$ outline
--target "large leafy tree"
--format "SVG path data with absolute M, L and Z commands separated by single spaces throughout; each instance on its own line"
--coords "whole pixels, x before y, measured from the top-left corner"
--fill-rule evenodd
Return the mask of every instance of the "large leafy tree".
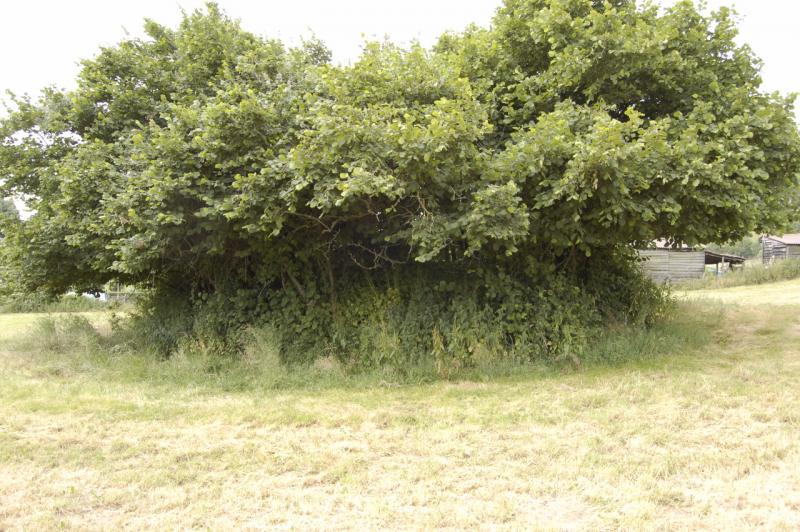
M 28 196 L 35 215 L 19 227 L 17 242 L 28 263 L 29 283 L 59 292 L 70 286 L 91 289 L 115 277 L 130 283 L 157 279 L 169 284 L 207 282 L 241 258 L 252 242 L 242 238 L 247 231 L 230 223 L 223 206 L 236 193 L 236 180 L 284 161 L 304 120 L 305 96 L 314 82 L 312 66 L 327 61 L 328 51 L 316 41 L 290 51 L 277 41 L 265 41 L 240 29 L 239 24 L 225 17 L 213 3 L 206 12 L 187 15 L 177 30 L 170 30 L 148 20 L 145 37 L 102 50 L 95 59 L 84 61 L 77 89 L 69 93 L 47 89 L 38 102 L 15 98 L 15 107 L 1 126 L 5 139 L 0 148 L 4 190 Z
M 46 90 L 39 100 L 16 99 L 8 117 L 0 122 L 2 193 L 30 197 L 34 216 L 7 229 L 29 287 L 92 289 L 113 278 L 189 295 L 226 292 L 286 303 L 281 294 L 292 294 L 309 308 L 319 295 L 335 311 L 337 293 L 380 276 L 413 271 L 426 284 L 445 269 L 458 283 L 472 275 L 501 275 L 484 293 L 503 292 L 496 284 L 530 286 L 559 270 L 583 287 L 593 272 L 629 259 L 630 245 L 659 238 L 688 243 L 722 242 L 783 226 L 797 206 L 800 143 L 790 98 L 760 93 L 759 63 L 746 46 L 738 46 L 732 12 L 725 9 L 706 17 L 687 0 L 665 10 L 627 0 L 506 0 L 491 26 L 443 36 L 433 51 L 372 42 L 353 66 L 330 66 L 328 50 L 314 40 L 295 50 L 245 32 L 214 5 L 186 16 L 177 30 L 146 22 L 147 38 L 125 41 L 84 62 L 75 91 Z
M 19 213 L 13 201 L 9 199 L 0 198 L 0 217 L 4 218 L 19 219 Z
M 634 1 L 594 2 L 582 0 L 508 0 L 498 13 L 493 30 L 472 29 L 461 35 L 445 35 L 436 48 L 482 89 L 480 98 L 488 104 L 495 129 L 493 171 L 518 183 L 520 198 L 529 207 L 533 240 L 564 248 L 578 247 L 588 254 L 596 247 L 661 238 L 694 244 L 726 241 L 785 224 L 788 215 L 797 209 L 798 136 L 793 114 L 793 99 L 760 93 L 759 63 L 747 46 L 737 46 L 733 13 L 726 8 L 707 17 L 700 14 L 691 1 L 682 1 L 661 13 L 656 5 L 639 6 Z
M 13 267 L 11 265 L 12 260 L 8 257 L 9 253 L 9 246 L 2 230 L 0 230 L 0 298 L 13 291 L 12 280 Z M 5 227 L 13 226 L 14 224 L 18 223 L 19 213 L 13 201 L 10 199 L 0 197 L 0 224 Z

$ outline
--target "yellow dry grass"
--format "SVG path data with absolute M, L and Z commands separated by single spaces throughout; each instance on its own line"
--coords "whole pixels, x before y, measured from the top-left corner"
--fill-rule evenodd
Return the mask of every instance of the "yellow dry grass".
M 25 353 L 0 349 L 0 529 L 140 529 L 208 528 L 391 529 L 465 528 L 589 530 L 624 529 L 798 530 L 800 521 L 800 317 L 795 306 L 741 304 L 727 313 L 712 343 L 702 352 L 677 352 L 654 361 L 568 373 L 555 371 L 485 382 L 444 382 L 420 386 L 224 392 L 200 386 L 172 387 L 147 381 L 98 380 L 90 373 L 53 371 Z
M 800 279 L 761 285 L 754 285 L 717 289 L 710 289 L 690 291 L 681 291 L 677 292 L 678 297 L 690 300 L 711 300 L 737 304 L 754 305 L 762 305 L 762 304 L 783 306 L 790 305 L 800 305 Z
M 39 319 L 54 315 L 53 314 L 43 313 L 28 313 L 6 314 L 0 313 L 0 342 L 8 341 L 14 338 L 30 331 Z M 107 313 L 103 312 L 76 312 L 69 314 L 75 316 L 82 316 L 86 318 L 96 325 L 101 325 L 105 320 Z M 2 343 L 0 343 L 0 351 L 2 351 Z

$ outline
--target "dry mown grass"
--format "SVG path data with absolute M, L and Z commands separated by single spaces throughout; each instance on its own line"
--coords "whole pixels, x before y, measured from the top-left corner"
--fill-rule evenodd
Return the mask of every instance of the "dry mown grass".
M 712 343 L 702 351 L 676 353 L 658 359 L 576 372 L 554 371 L 482 382 L 439 383 L 416 386 L 225 392 L 200 386 L 171 387 L 144 381 L 99 380 L 90 373 L 54 371 L 23 352 L 4 351 L 0 376 L 0 529 L 79 528 L 398 528 L 617 529 L 798 529 L 800 522 L 800 320 L 796 306 L 743 306 L 727 310 Z
M 713 300 L 744 305 L 800 306 L 800 279 L 762 285 L 755 285 L 743 286 L 721 289 L 709 289 L 689 291 L 678 291 L 678 297 L 694 300 Z

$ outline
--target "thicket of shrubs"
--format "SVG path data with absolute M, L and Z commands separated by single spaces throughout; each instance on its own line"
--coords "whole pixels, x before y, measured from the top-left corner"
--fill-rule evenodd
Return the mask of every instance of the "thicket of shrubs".
M 620 261 L 615 272 L 609 269 L 609 261 L 597 260 L 603 269 L 581 280 L 551 273 L 539 283 L 527 285 L 504 273 L 422 268 L 369 275 L 356 271 L 363 279 L 351 279 L 333 303 L 327 291 L 308 292 L 305 300 L 288 291 L 271 298 L 245 297 L 240 293 L 221 292 L 182 305 L 173 298 L 155 292 L 132 319 L 132 331 L 138 331 L 142 348 L 156 349 L 165 355 L 176 351 L 185 339 L 203 343 L 205 351 L 216 351 L 221 356 L 242 351 L 250 327 L 270 327 L 284 363 L 305 365 L 317 358 L 333 358 L 349 369 L 360 370 L 384 366 L 411 367 L 432 363 L 442 375 L 494 360 L 498 363 L 525 363 L 537 360 L 577 362 L 593 336 L 610 323 L 647 327 L 667 315 L 672 305 L 666 291 L 642 277 L 631 263 Z
M 627 0 L 506 0 L 491 26 L 443 35 L 433 50 L 370 42 L 352 66 L 332 66 L 327 48 L 312 40 L 295 49 L 245 32 L 214 5 L 187 15 L 176 30 L 147 21 L 145 38 L 125 41 L 84 62 L 74 91 L 47 90 L 38 101 L 16 98 L 8 117 L 0 121 L 0 195 L 28 196 L 36 214 L 27 220 L 3 219 L 3 278 L 23 292 L 94 291 L 112 279 L 150 293 L 129 326 L 166 356 L 192 345 L 222 358 L 246 350 L 241 331 L 264 326 L 275 332 L 284 363 L 332 357 L 351 368 L 434 364 L 443 374 L 487 360 L 578 360 L 599 327 L 613 323 L 650 325 L 668 310 L 667 297 L 637 272 L 633 246 L 661 238 L 679 244 L 735 241 L 753 232 L 778 230 L 794 210 L 800 163 L 800 144 L 791 99 L 760 93 L 759 63 L 747 47 L 736 45 L 736 27 L 728 9 L 706 16 L 686 0 L 664 9 Z
M 429 382 L 442 378 L 476 380 L 540 373 L 544 375 L 574 367 L 574 360 L 521 362 L 504 357 L 475 357 L 472 364 L 464 366 L 442 366 L 429 356 L 415 364 L 387 365 L 366 369 L 349 365 L 332 356 L 324 356 L 304 364 L 286 364 L 279 334 L 271 324 L 252 325 L 238 331 L 239 351 L 221 356 L 217 346 L 204 336 L 181 336 L 169 357 L 163 357 L 136 324 L 118 317 L 112 317 L 111 329 L 80 314 L 41 317 L 31 330 L 5 339 L 3 349 L 22 352 L 26 358 L 33 358 L 38 371 L 45 371 L 62 377 L 157 383 L 166 385 L 221 389 L 235 391 L 282 388 L 388 386 Z M 592 341 L 574 353 L 585 369 L 612 366 L 622 363 L 649 363 L 664 355 L 680 353 L 688 355 L 712 342 L 715 329 L 724 321 L 720 309 L 703 304 L 692 307 L 689 312 L 671 315 L 647 328 L 634 325 L 612 324 L 594 332 Z

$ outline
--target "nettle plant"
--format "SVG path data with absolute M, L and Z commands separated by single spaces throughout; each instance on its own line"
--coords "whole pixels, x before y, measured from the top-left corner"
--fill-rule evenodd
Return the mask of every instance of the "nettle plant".
M 800 146 L 791 99 L 760 92 L 759 62 L 747 47 L 736 45 L 733 14 L 727 9 L 705 16 L 688 0 L 665 9 L 632 1 L 506 0 L 490 27 L 443 35 L 433 50 L 370 42 L 352 66 L 332 65 L 327 48 L 314 39 L 295 49 L 247 33 L 212 4 L 187 16 L 176 30 L 147 21 L 145 38 L 125 41 L 84 62 L 75 91 L 46 90 L 37 101 L 16 97 L 0 125 L 2 194 L 24 196 L 35 213 L 29 220 L 5 224 L 4 255 L 28 290 L 95 290 L 112 278 L 150 291 L 139 324 L 177 324 L 161 336 L 167 352 L 185 337 L 211 335 L 235 345 L 235 331 L 247 324 L 269 322 L 282 336 L 286 360 L 307 360 L 330 353 L 355 366 L 435 361 L 442 367 L 470 365 L 480 358 L 578 357 L 588 328 L 609 320 L 649 323 L 663 311 L 663 294 L 638 276 L 632 245 L 661 238 L 677 243 L 720 243 L 785 226 L 796 207 Z M 186 319 L 160 319 L 177 313 Z

